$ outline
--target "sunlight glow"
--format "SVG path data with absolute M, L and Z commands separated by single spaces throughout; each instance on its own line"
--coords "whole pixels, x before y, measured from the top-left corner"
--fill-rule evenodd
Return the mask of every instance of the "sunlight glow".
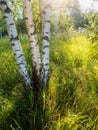
M 95 2 L 91 0 L 79 0 L 80 4 L 82 9 L 85 10 L 89 8 L 89 9 L 93 9 L 98 10 L 98 2 Z
M 79 0 L 82 11 L 83 10 L 91 9 L 96 10 L 98 11 L 98 1 L 94 2 L 93 0 Z M 67 0 L 53 0 L 53 3 L 52 4 L 54 8 L 56 8 L 66 5 L 66 1 L 69 1 Z

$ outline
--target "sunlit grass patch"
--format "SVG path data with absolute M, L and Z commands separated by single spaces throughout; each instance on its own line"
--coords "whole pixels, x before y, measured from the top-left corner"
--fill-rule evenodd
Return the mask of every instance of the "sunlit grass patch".
M 11 50 L 7 52 L 2 52 L 0 56 L 0 79 L 1 83 L 0 81 L 0 87 L 4 89 L 6 88 L 7 90 L 8 93 L 11 88 L 12 90 L 12 85 L 13 87 L 18 80 L 19 82 L 19 77 L 18 70 L 15 60 L 14 56 Z M 17 79 L 17 80 L 14 79 L 18 78 Z
M 1 126 L 3 122 L 9 117 L 10 113 L 14 110 L 14 106 L 13 102 L 8 99 L 3 97 L 4 96 L 0 96 L 0 124 Z
M 98 80 L 98 63 L 94 66 L 95 76 L 96 80 Z
M 82 115 L 81 113 L 78 114 L 77 112 L 77 114 L 72 112 L 72 111 L 69 110 L 66 115 L 65 117 L 61 117 L 60 119 L 60 116 L 56 124 L 56 129 L 58 130 L 62 129 L 60 130 L 66 130 L 64 129 L 71 130 L 79 130 L 77 129 L 84 130 L 91 130 L 89 129 L 95 130 L 97 127 L 98 129 L 97 124 L 98 117 L 97 116 L 94 120 L 94 123 L 92 119 L 92 118 L 86 115 Z
M 87 64 L 85 63 L 89 62 L 90 59 L 89 59 L 91 55 L 91 48 L 92 50 L 90 42 L 87 40 L 88 39 L 83 36 L 74 36 L 71 40 L 71 41 L 68 46 L 68 56 L 69 60 L 70 60 L 75 63 L 76 63 L 78 67 L 79 64 L 83 65 L 81 64 Z
M 0 55 L 2 52 L 6 52 L 10 50 L 11 48 L 9 40 L 9 38 L 7 37 L 3 39 L 0 39 Z

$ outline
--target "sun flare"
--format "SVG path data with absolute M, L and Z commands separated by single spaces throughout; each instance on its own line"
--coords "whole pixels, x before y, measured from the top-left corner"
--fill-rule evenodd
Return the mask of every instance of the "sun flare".
M 96 1 L 88 0 L 84 1 L 86 0 L 79 0 L 80 6 L 82 10 L 93 9 L 98 11 L 98 1 L 94 2 Z M 73 0 L 53 0 L 52 2 L 52 6 L 55 8 L 61 7 L 64 6 L 62 7 L 66 6 L 67 1 L 69 3 L 73 2 Z

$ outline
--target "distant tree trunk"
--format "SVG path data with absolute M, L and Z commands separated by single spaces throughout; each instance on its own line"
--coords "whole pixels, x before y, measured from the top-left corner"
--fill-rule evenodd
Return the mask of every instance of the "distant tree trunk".
M 60 18 L 60 10 L 59 9 L 55 9 L 54 14 L 54 20 L 55 18 L 54 22 L 55 22 L 54 27 L 54 31 L 56 34 L 59 30 L 59 26 Z
M 2 30 L 0 33 L 0 37 L 2 40 Z
M 31 48 L 32 56 L 32 60 L 33 70 L 32 74 L 35 88 L 36 87 L 39 87 L 39 85 L 40 81 L 39 83 L 40 78 L 41 64 L 41 60 L 39 48 L 38 43 L 37 37 L 35 29 L 34 22 L 32 16 L 32 10 L 31 1 L 29 0 L 23 0 L 24 10 L 25 18 L 26 20 L 26 24 L 28 32 L 29 40 Z
M 45 86 L 47 85 L 49 77 L 49 58 L 50 46 L 49 42 L 50 44 L 50 26 L 51 12 L 51 0 L 44 0 L 44 8 L 42 14 L 43 12 L 43 25 L 44 23 L 43 28 L 43 38 L 42 53 L 42 68 L 41 77 L 42 85 Z
M 28 71 L 27 66 L 22 50 L 18 36 L 15 23 L 14 20 L 11 10 L 9 3 L 9 0 L 0 0 L 0 7 L 3 13 L 4 18 L 7 26 L 7 30 L 10 38 L 12 49 L 13 47 L 13 50 L 15 57 L 19 70 L 20 74 L 25 85 L 28 90 L 32 89 L 31 88 L 31 81 Z

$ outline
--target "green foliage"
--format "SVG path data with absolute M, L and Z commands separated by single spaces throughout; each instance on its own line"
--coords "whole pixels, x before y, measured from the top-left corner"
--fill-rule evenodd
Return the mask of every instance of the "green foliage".
M 42 21 L 41 16 L 42 16 L 40 7 L 40 3 L 39 0 L 32 0 L 32 6 L 33 16 L 35 27 L 37 33 L 41 33 L 42 25 Z
M 81 27 L 82 21 L 82 13 L 81 13 L 79 0 L 73 0 L 72 5 L 71 9 L 72 8 L 71 12 L 71 16 L 73 21 L 74 27 L 76 29 L 78 29 L 78 27 Z
M 86 26 L 89 33 L 89 37 L 91 41 L 92 39 L 92 42 L 98 42 L 98 28 L 97 30 L 98 26 L 98 13 L 96 12 L 90 11 L 92 12 L 90 12 L 86 14 L 85 13 L 85 17 L 87 20 L 88 21 Z
M 48 93 L 45 89 L 38 97 L 37 104 L 34 103 L 33 94 L 27 96 L 21 83 L 17 67 L 13 54 L 9 45 L 9 40 L 8 38 L 0 40 L 0 129 L 3 130 L 31 130 L 36 128 L 36 130 L 40 130 L 40 126 L 39 122 L 43 121 L 42 122 L 42 128 L 45 130 L 98 130 L 98 47 L 95 47 L 95 45 L 90 43 L 90 42 L 85 36 L 81 35 L 74 35 L 76 36 L 70 37 L 66 40 L 60 36 L 51 38 L 51 42 L 50 65 L 51 66 L 50 75 L 49 88 Z M 20 38 L 22 45 L 28 64 L 30 72 L 31 74 L 31 56 L 30 49 L 27 36 L 22 35 Z M 43 101 L 43 107 L 41 105 Z M 35 104 L 36 106 L 34 110 Z
M 78 29 L 80 27 L 84 27 L 85 21 L 84 16 L 83 18 L 83 14 L 81 10 L 79 0 L 67 0 L 66 3 L 66 8 L 68 11 L 71 21 L 70 25 L 71 24 L 72 24 L 74 28 L 74 29 Z
M 0 12 L 0 20 L 4 19 L 3 18 L 1 11 Z
M 2 36 L 6 35 L 7 33 L 6 27 L 2 14 L 0 9 L 0 31 L 2 34 Z
M 72 18 L 67 13 L 66 14 L 64 9 L 62 9 L 59 11 L 60 14 L 57 14 L 61 16 L 58 16 L 59 18 L 58 18 L 58 24 L 57 25 L 55 25 L 56 24 L 56 21 L 55 21 L 56 19 L 55 19 L 56 16 L 55 16 L 55 13 L 52 15 L 52 18 L 51 18 L 51 32 L 57 31 L 58 30 L 59 33 L 65 33 L 65 32 L 68 33 L 72 31 L 74 26 L 73 24 L 73 21 Z M 57 26 L 56 28 L 55 26 Z M 56 29 L 57 28 L 57 29 Z M 56 30 L 55 29 L 56 29 Z
M 63 11 L 62 10 L 60 17 L 60 24 L 59 22 L 60 31 L 63 32 L 65 31 L 66 32 L 72 31 L 73 29 L 73 23 L 71 17 L 70 17 Z
M 15 19 L 17 22 L 18 19 L 22 19 L 23 17 L 23 9 L 22 0 L 10 0 L 11 6 L 12 11 Z
M 26 23 L 24 18 L 22 19 L 18 19 L 16 23 L 17 30 L 19 34 L 27 34 Z

